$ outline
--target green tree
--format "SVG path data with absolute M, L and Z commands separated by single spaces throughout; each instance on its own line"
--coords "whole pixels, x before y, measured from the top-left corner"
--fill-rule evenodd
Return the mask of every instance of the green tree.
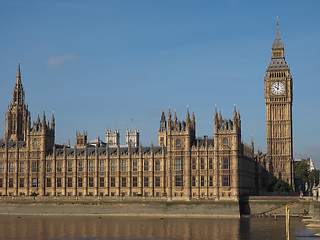
M 291 186 L 289 184 L 282 180 L 278 180 L 275 184 L 273 188 L 273 191 L 276 192 L 292 192 L 293 190 Z
M 309 178 L 308 180 L 309 180 L 308 182 L 309 186 L 313 186 L 315 182 L 316 186 L 317 185 L 319 184 L 319 180 L 320 170 L 317 170 L 316 169 L 312 170 L 309 174 Z
M 306 162 L 300 161 L 302 162 L 295 163 L 294 166 L 294 175 L 295 179 L 300 179 L 302 182 L 303 187 L 307 181 L 309 185 L 310 184 L 309 179 L 309 166 Z

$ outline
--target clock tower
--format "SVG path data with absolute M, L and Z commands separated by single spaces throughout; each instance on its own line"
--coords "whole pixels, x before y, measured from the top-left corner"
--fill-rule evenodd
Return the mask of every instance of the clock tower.
M 269 181 L 269 183 L 275 178 L 283 180 L 291 186 L 294 186 L 293 165 L 293 149 L 292 126 L 292 117 L 293 85 L 290 69 L 285 60 L 284 51 L 284 46 L 281 41 L 279 33 L 278 18 L 277 21 L 277 29 L 275 39 L 272 48 L 271 62 L 267 68 L 264 80 L 266 111 L 267 148 L 267 169 L 272 177 Z

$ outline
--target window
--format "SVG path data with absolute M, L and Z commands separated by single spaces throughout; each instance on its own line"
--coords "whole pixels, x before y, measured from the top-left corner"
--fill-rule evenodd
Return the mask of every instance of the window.
M 182 140 L 178 139 L 176 141 L 176 148 L 180 148 L 182 144 L 181 145 L 181 141 Z
M 38 172 L 38 166 L 37 162 L 33 161 L 32 164 L 32 172 Z
M 13 178 L 9 178 L 9 186 L 10 188 L 13 187 Z
M 178 159 L 175 159 L 175 170 L 182 170 L 182 161 L 179 157 Z
M 68 161 L 68 172 L 72 172 L 72 161 Z
M 175 186 L 178 186 L 182 187 L 183 185 L 183 176 L 179 175 L 180 176 L 175 176 Z
M 83 178 L 82 177 L 78 177 L 78 187 L 83 187 Z
M 52 185 L 52 183 L 51 178 L 46 178 L 46 187 L 51 187 Z
M 120 186 L 125 187 L 126 187 L 126 177 L 122 177 L 122 185 Z
M 111 184 L 110 182 L 111 187 L 115 187 L 115 177 L 111 177 Z
M 78 163 L 78 171 L 81 172 L 83 171 L 83 162 L 81 159 Z
M 155 177 L 155 187 L 160 187 L 160 177 Z
M 57 172 L 62 172 L 62 163 L 63 162 L 59 161 L 57 163 Z
M 34 139 L 33 143 L 33 147 L 36 148 L 38 148 L 38 140 L 36 139 Z
M 196 177 L 194 176 L 192 176 L 192 187 L 195 187 L 196 185 Z
M 133 171 L 137 171 L 137 160 L 133 160 Z
M 144 171 L 148 171 L 149 169 L 149 161 L 148 160 L 144 160 Z
M 222 163 L 222 169 L 229 169 L 230 166 L 229 161 L 229 157 L 225 156 L 224 158 L 223 156 Z
M 104 177 L 100 177 L 100 187 L 104 187 L 105 183 L 104 185 Z
M 0 188 L 4 187 L 3 186 L 3 180 L 4 179 L 0 178 Z
M 105 171 L 105 167 L 103 159 L 101 162 L 100 160 L 100 172 L 104 172 Z
M 94 162 L 93 161 L 89 161 L 89 172 L 93 172 L 94 170 Z
M 228 146 L 228 139 L 226 138 L 223 139 L 223 144 L 225 147 Z
M 67 187 L 72 187 L 72 179 L 73 178 L 69 177 L 67 179 Z
M 156 171 L 160 171 L 160 162 L 158 159 L 155 163 L 155 169 Z
M 192 169 L 195 170 L 196 168 L 196 159 L 194 158 L 192 158 Z
M 9 163 L 9 172 L 14 172 L 14 163 Z
M 0 163 L 0 173 L 3 173 L 3 163 Z
M 47 172 L 51 172 L 52 171 L 51 162 L 47 162 L 46 166 L 46 170 Z
M 61 188 L 62 187 L 61 178 L 57 178 L 56 180 L 56 184 L 57 188 Z
M 9 158 L 14 158 L 14 154 L 12 153 L 11 152 L 9 156 L 11 157 Z
M 201 159 L 201 167 L 200 165 L 201 169 L 201 170 L 205 169 L 204 159 L 202 157 Z
M 213 159 L 211 158 L 209 158 L 209 169 L 211 169 L 212 171 L 213 167 Z
M 209 186 L 211 186 L 212 188 L 213 184 L 213 176 L 210 176 L 209 179 Z
M 22 162 L 20 162 L 20 166 L 19 170 L 22 174 L 23 173 L 25 168 L 24 167 L 24 163 Z
M 122 172 L 125 172 L 126 170 L 126 160 L 123 160 L 122 163 Z
M 132 179 L 133 183 L 133 187 L 137 187 L 137 177 L 133 177 Z
M 20 153 L 20 158 L 24 158 L 25 154 L 24 156 L 24 153 Z
M 201 176 L 201 186 L 202 188 L 205 184 L 205 180 L 204 176 Z
M 223 175 L 222 178 L 222 186 L 230 186 L 230 182 L 229 175 Z
M 144 187 L 148 187 L 149 185 L 149 178 L 148 177 L 144 177 Z
M 116 170 L 116 164 L 115 160 L 112 160 L 111 163 L 111 172 L 115 172 Z
M 89 187 L 94 187 L 94 182 L 93 177 L 89 177 Z
M 38 185 L 38 179 L 36 178 L 32 178 L 32 187 L 37 187 Z
M 33 158 L 38 158 L 38 153 L 33 153 L 32 157 L 33 155 Z
M 19 181 L 19 187 L 22 188 L 24 187 L 24 178 L 20 178 Z

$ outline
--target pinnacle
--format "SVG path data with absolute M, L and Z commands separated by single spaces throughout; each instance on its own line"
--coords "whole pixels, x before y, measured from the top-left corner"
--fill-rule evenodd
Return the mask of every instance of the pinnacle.
M 281 41 L 279 31 L 279 21 L 277 17 L 277 29 L 275 38 L 274 43 L 273 42 L 272 48 L 282 48 L 284 47 Z
M 20 62 L 19 60 L 18 66 L 17 77 L 16 82 L 17 84 L 21 84 L 21 79 L 20 66 Z

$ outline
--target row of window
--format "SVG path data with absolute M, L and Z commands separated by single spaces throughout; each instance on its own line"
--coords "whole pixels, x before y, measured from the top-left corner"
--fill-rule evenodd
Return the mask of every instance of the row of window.
M 179 175 L 175 177 L 175 186 L 179 187 L 183 187 L 183 175 Z M 230 175 L 222 175 L 222 186 L 230 186 Z M 154 177 L 154 187 L 161 187 L 161 181 L 160 177 Z M 31 187 L 38 187 L 38 178 L 31 178 Z M 127 177 L 121 177 L 121 187 L 127 187 Z M 132 177 L 132 187 L 138 187 L 138 177 Z M 143 177 L 143 187 L 149 187 L 149 177 Z M 88 187 L 94 187 L 94 178 L 89 176 L 88 181 Z M 105 187 L 105 178 L 100 176 L 99 181 L 99 187 Z M 110 187 L 116 187 L 116 178 L 111 176 L 110 181 Z M 73 178 L 68 177 L 66 185 L 68 187 L 73 187 Z M 62 178 L 58 177 L 56 179 L 56 187 L 62 187 Z M 83 187 L 83 178 L 78 176 L 77 187 Z M 52 178 L 46 178 L 46 187 L 52 187 Z M 205 176 L 200 176 L 200 186 L 203 187 L 205 186 Z M 19 187 L 24 187 L 25 185 L 24 178 L 19 178 Z M 14 179 L 9 177 L 9 187 L 14 187 Z M 196 185 L 196 177 L 193 175 L 191 181 L 194 188 Z M 209 186 L 213 186 L 213 176 L 209 176 Z M 0 188 L 3 187 L 3 180 L 4 179 L 0 178 Z
M 227 157 L 223 157 L 222 162 L 221 169 L 230 169 L 230 164 L 229 157 L 225 156 Z M 181 158 L 176 158 L 174 166 L 175 170 L 183 170 L 183 162 Z M 31 172 L 38 172 L 38 162 L 34 161 L 31 164 Z M 73 161 L 68 161 L 67 166 L 67 171 L 72 173 L 73 169 Z M 123 160 L 121 163 L 121 169 L 123 172 L 127 171 L 127 161 Z M 149 160 L 144 160 L 143 167 L 144 171 L 149 171 Z M 111 172 L 116 172 L 116 161 L 112 159 L 111 164 L 111 169 L 110 167 Z M 47 161 L 46 166 L 46 172 L 52 172 L 52 163 Z M 62 161 L 57 161 L 57 167 L 56 172 L 62 172 Z M 88 167 L 89 172 L 94 172 L 94 161 L 89 161 L 89 169 Z M 19 168 L 20 173 L 25 171 L 25 163 L 20 161 Z M 78 161 L 78 172 L 83 172 L 83 161 Z M 200 163 L 200 169 L 203 170 L 205 169 L 205 162 L 204 158 L 201 158 Z M 133 160 L 133 166 L 132 170 L 137 172 L 138 168 L 137 160 Z M 155 171 L 160 171 L 160 160 L 155 161 Z M 192 170 L 197 169 L 196 159 L 192 157 Z M 102 160 L 100 163 L 100 172 L 105 172 L 105 164 Z M 210 170 L 213 169 L 213 159 L 209 157 L 209 162 L 208 167 Z M 9 172 L 14 172 L 14 163 L 10 162 L 9 165 Z M 0 163 L 0 173 L 4 172 L 3 171 L 3 163 Z

